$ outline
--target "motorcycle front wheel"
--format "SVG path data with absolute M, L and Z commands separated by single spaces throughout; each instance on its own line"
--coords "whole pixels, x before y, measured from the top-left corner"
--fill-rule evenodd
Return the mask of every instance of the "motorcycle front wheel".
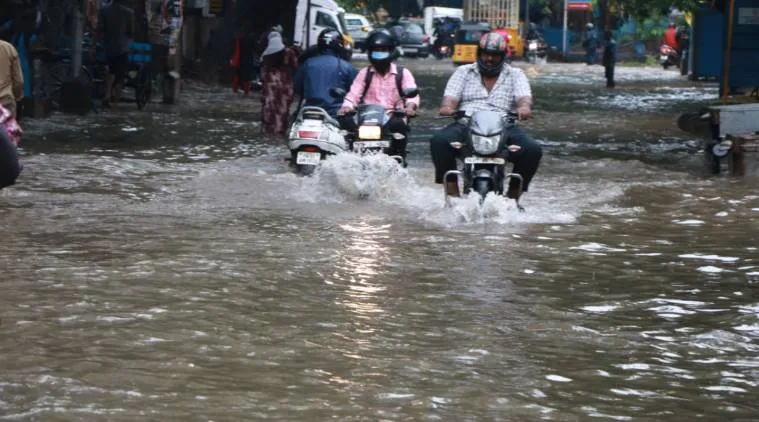
M 473 188 L 480 196 L 480 202 L 482 203 L 487 195 L 491 190 L 491 185 L 489 180 L 485 179 L 475 179 Z

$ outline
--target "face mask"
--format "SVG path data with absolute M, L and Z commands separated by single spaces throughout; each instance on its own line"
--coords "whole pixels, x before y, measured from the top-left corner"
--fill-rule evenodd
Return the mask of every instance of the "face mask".
M 371 58 L 375 60 L 384 60 L 389 58 L 390 56 L 390 52 L 374 51 L 371 54 Z

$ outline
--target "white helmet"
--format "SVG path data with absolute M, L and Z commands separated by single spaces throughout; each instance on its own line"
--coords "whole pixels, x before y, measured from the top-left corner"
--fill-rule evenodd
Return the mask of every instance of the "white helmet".
M 594 24 L 589 22 L 589 23 L 586 24 L 586 29 L 590 30 L 594 29 Z

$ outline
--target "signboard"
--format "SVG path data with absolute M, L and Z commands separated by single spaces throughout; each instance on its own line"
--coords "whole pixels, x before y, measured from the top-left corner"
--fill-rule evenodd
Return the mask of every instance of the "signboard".
M 567 0 L 567 10 L 579 10 L 588 11 L 592 9 L 592 0 Z
M 738 9 L 738 25 L 759 25 L 759 8 L 748 8 L 744 7 Z

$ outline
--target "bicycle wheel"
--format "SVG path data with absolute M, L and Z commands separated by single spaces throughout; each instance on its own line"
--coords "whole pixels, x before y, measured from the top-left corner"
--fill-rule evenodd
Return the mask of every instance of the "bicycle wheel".
M 49 100 L 52 108 L 56 110 L 60 109 L 60 93 L 63 83 L 71 72 L 71 64 L 67 61 L 58 61 L 56 62 L 47 63 L 43 66 L 42 79 L 42 90 L 43 96 Z

